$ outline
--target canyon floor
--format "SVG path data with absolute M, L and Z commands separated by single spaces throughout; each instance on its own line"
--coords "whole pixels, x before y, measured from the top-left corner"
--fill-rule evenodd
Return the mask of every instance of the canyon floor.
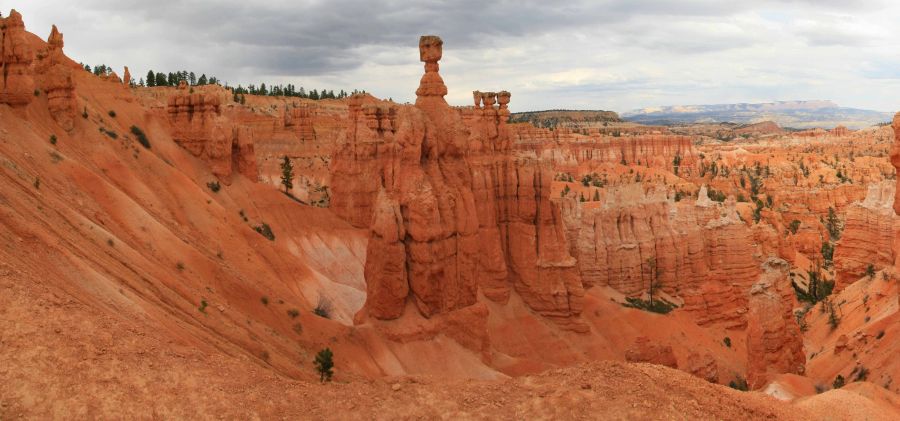
M 510 117 L 511 92 L 473 91 L 473 105 L 450 106 L 439 70 L 443 41 L 434 35 L 420 38 L 418 48 L 425 67 L 414 104 L 400 104 L 363 93 L 332 99 L 242 93 L 223 85 L 137 86 L 129 73 L 91 72 L 63 53 L 63 35 L 54 26 L 46 40 L 26 30 L 16 11 L 2 19 L 0 117 L 0 419 L 94 418 L 363 419 L 900 419 L 900 359 L 900 294 L 896 170 L 900 163 L 900 121 L 853 131 L 846 128 L 787 130 L 774 123 L 653 126 L 622 122 L 613 112 L 544 112 Z M 323 384 L 312 361 L 326 347 L 334 352 L 334 379 Z M 284 161 L 291 162 L 290 189 L 282 183 Z

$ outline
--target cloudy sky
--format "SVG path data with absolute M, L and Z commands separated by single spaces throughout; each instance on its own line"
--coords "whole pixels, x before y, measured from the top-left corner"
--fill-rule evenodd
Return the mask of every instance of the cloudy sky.
M 648 106 L 829 99 L 846 106 L 884 111 L 900 110 L 900 2 L 888 0 L 682 0 L 512 1 L 500 0 L 410 1 L 388 0 L 187 0 L 173 1 L 26 0 L 0 3 L 4 16 L 12 6 L 22 13 L 28 30 L 46 38 L 53 22 L 65 34 L 65 52 L 75 60 L 93 65 L 104 63 L 118 70 L 127 64 L 136 78 L 149 69 L 171 71 L 185 69 L 216 76 L 231 83 L 291 83 L 311 89 L 364 89 L 377 96 L 412 102 L 423 66 L 418 60 L 417 40 L 420 34 L 439 34 L 445 42 L 441 73 L 451 92 L 446 99 L 455 105 L 468 105 L 471 90 L 510 90 L 513 95 L 510 107 L 515 111 L 557 108 L 625 111 Z

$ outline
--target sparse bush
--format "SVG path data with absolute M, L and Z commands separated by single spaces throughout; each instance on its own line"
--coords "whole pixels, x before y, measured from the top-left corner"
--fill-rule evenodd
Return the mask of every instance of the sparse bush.
M 176 269 L 181 272 L 182 271 L 184 271 L 185 267 L 184 263 L 179 261 L 179 262 L 176 263 Z
M 150 143 L 146 135 L 138 126 L 132 125 L 130 129 L 131 133 L 135 135 L 142 146 L 147 149 L 151 149 Z
M 853 378 L 853 382 L 866 381 L 868 376 L 869 370 L 865 367 L 861 365 L 856 367 L 855 367 L 851 375 L 855 375 Z
M 318 316 L 328 319 L 332 318 L 331 317 L 331 312 L 332 308 L 330 302 L 324 297 L 320 296 L 317 305 L 312 312 Z
M 86 107 L 83 108 L 82 117 L 85 119 L 89 118 L 88 117 L 88 113 Z
M 729 382 L 729 387 L 730 387 L 736 390 L 744 391 L 748 391 L 749 389 L 748 385 L 745 379 L 737 375 L 735 379 Z
M 215 193 L 219 192 L 221 188 L 220 183 L 217 181 L 211 181 L 213 182 L 208 182 L 207 185 L 210 190 Z
M 835 377 L 835 378 L 832 385 L 834 389 L 838 389 L 842 388 L 845 384 L 845 380 L 843 376 L 839 374 Z
M 886 331 L 882 330 L 876 335 L 876 339 L 882 339 L 884 336 Z
M 724 344 L 729 348 L 731 348 L 732 344 L 730 337 L 725 337 L 723 341 Z
M 36 189 L 39 189 L 41 184 L 40 179 L 41 178 L 37 177 L 34 182 L 33 184 Z
M 275 241 L 275 236 L 271 229 L 269 225 L 265 223 L 261 223 L 263 224 L 254 227 L 254 230 L 271 241 Z
M 874 279 L 875 273 L 875 269 L 874 265 L 870 263 L 871 264 L 868 264 L 866 268 L 865 275 L 869 277 L 870 279 Z
M 267 306 L 269 303 L 269 298 L 266 296 L 262 296 L 261 298 L 261 302 L 262 304 Z
M 674 304 L 658 299 L 652 301 L 640 299 L 641 298 L 626 297 L 627 302 L 624 306 L 643 310 L 661 314 L 667 314 L 677 307 Z
M 113 118 L 117 117 L 116 116 L 116 112 L 114 110 L 110 110 L 109 112 L 108 110 L 108 115 Z
M 294 323 L 296 324 L 292 325 L 292 329 L 296 334 L 301 335 L 303 330 L 302 327 L 303 326 L 299 323 Z
M 287 313 L 291 318 L 295 318 L 299 316 L 299 311 L 295 309 L 289 309 L 288 311 L 287 309 Z
M 321 382 L 330 381 L 333 375 L 333 369 L 334 365 L 333 360 L 333 354 L 329 347 L 317 352 L 314 362 L 316 369 L 319 373 Z
M 33 92 L 34 96 L 36 97 L 40 96 L 40 91 L 39 89 L 35 89 Z
M 199 308 L 199 311 L 205 313 L 205 310 L 208 305 L 208 302 L 204 299 L 202 299 Z
M 49 140 L 52 145 L 56 145 L 57 143 L 57 137 L 55 134 L 51 134 L 49 138 Z
M 792 220 L 789 225 L 788 227 L 789 231 L 793 234 L 796 234 L 801 224 L 801 221 L 797 220 Z
M 117 139 L 118 138 L 118 134 L 114 131 L 106 129 L 102 127 L 98 129 L 100 132 L 105 134 L 109 137 L 113 139 Z

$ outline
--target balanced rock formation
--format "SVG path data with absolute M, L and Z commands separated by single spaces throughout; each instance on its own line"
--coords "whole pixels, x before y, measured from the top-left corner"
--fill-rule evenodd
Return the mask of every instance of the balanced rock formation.
M 754 389 L 764 386 L 775 375 L 784 373 L 803 374 L 805 370 L 805 356 L 803 350 L 803 337 L 792 312 L 794 300 L 792 287 L 788 275 L 790 266 L 786 261 L 772 257 L 763 264 L 763 272 L 758 283 L 754 284 L 750 292 L 747 334 L 747 347 L 748 359 L 747 380 L 750 387 Z
M 549 200 L 552 171 L 536 160 L 520 160 L 501 146 L 510 144 L 504 133 L 501 109 L 492 106 L 496 95 L 483 95 L 484 106 L 477 115 L 473 108 L 451 108 L 443 98 L 447 91 L 437 69 L 442 53 L 442 41 L 433 35 L 420 38 L 420 55 L 426 70 L 419 87 L 415 106 L 398 106 L 391 103 L 363 104 L 361 98 L 351 99 L 349 140 L 336 155 L 333 167 L 334 211 L 358 226 L 367 226 L 373 229 L 366 260 L 367 313 L 382 320 L 402 316 L 406 300 L 411 300 L 425 318 L 473 305 L 480 287 L 487 298 L 504 303 L 514 289 L 530 308 L 570 329 L 586 332 L 587 327 L 579 318 L 584 291 L 575 268 L 575 260 L 568 252 L 560 212 Z M 503 107 L 510 96 L 503 93 Z
M 175 141 L 194 155 L 201 158 L 209 164 L 213 173 L 229 184 L 232 172 L 238 172 L 255 181 L 257 177 L 256 159 L 254 153 L 252 131 L 234 126 L 221 116 L 221 99 L 218 95 L 199 93 L 184 93 L 169 97 L 167 109 L 168 118 L 172 128 L 172 136 Z
M 34 82 L 34 73 L 33 68 L 34 52 L 26 37 L 27 33 L 20 13 L 13 9 L 7 18 L 0 18 L 0 104 L 8 104 L 12 106 L 20 106 L 29 104 L 33 100 Z

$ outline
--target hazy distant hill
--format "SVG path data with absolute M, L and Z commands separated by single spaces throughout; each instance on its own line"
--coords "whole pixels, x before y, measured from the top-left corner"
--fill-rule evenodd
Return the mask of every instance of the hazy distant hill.
M 539 111 L 512 113 L 510 117 L 510 122 L 528 122 L 538 127 L 555 127 L 560 126 L 564 127 L 572 125 L 585 126 L 590 126 L 590 123 L 599 123 L 620 122 L 622 121 L 617 113 L 612 111 L 594 110 L 548 110 L 544 111 Z
M 625 120 L 642 124 L 665 125 L 692 123 L 730 122 L 747 124 L 765 121 L 773 121 L 782 127 L 801 128 L 830 128 L 841 125 L 854 129 L 866 127 L 891 120 L 892 113 L 841 107 L 830 101 L 785 101 L 771 103 L 749 104 L 690 105 L 680 106 L 650 107 L 621 114 Z

